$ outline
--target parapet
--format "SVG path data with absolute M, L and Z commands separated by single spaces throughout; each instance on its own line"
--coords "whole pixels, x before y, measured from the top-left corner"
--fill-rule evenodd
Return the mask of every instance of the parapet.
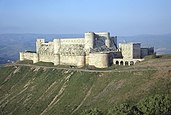
M 94 38 L 94 32 L 87 32 L 83 35 L 85 35 L 85 38 Z
M 94 34 L 105 36 L 110 36 L 110 33 L 108 32 L 97 32 Z
M 45 39 L 41 38 L 38 38 L 36 42 L 45 43 Z

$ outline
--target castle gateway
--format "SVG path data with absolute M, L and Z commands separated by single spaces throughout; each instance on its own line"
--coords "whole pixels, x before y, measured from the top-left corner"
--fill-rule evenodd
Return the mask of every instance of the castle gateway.
M 113 64 L 125 65 L 129 65 L 134 64 L 138 61 L 142 61 L 144 56 L 149 55 L 154 53 L 154 48 L 141 48 L 140 43 L 125 43 L 119 44 L 119 49 L 117 46 L 117 37 L 111 37 L 109 32 L 104 32 L 96 33 L 92 32 L 89 32 L 85 33 L 84 38 L 79 38 L 55 39 L 51 42 L 46 43 L 44 39 L 37 39 L 36 44 L 36 51 L 30 51 L 20 52 L 20 61 L 27 60 L 32 60 L 34 64 L 40 61 L 45 62 L 51 62 L 55 64 L 53 65 L 70 65 L 75 66 L 82 67 L 86 65 L 94 66 L 98 68 L 104 68 L 108 67 Z

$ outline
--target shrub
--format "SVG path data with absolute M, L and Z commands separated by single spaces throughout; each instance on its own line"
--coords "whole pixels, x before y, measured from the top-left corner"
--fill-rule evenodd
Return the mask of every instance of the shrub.
M 104 115 L 104 113 L 100 110 L 96 108 L 92 109 L 86 110 L 81 113 L 81 115 Z
M 164 114 L 168 114 L 170 113 L 171 115 L 171 100 L 168 95 L 154 95 L 156 96 L 151 96 L 143 99 L 139 101 L 139 104 L 138 102 L 137 107 L 142 113 L 150 115 L 155 114 L 155 115 L 159 114 L 157 115 L 161 114 L 159 115 Z
M 141 115 L 142 113 L 138 110 L 136 106 L 130 106 L 130 105 L 126 103 L 122 103 L 124 104 L 121 104 L 117 106 L 116 106 L 112 109 L 108 110 L 108 111 L 107 115 Z

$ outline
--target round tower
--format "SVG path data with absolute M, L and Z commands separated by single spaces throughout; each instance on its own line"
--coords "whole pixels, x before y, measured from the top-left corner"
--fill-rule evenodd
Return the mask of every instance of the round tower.
M 59 54 L 55 54 L 54 57 L 54 62 L 53 60 L 54 65 L 60 65 L 60 55 Z
M 33 63 L 37 63 L 39 60 L 38 55 L 39 54 L 35 53 L 33 55 Z
M 20 52 L 20 61 L 23 61 L 24 59 L 24 52 Z
M 54 44 L 54 54 L 58 54 L 59 52 L 59 48 L 60 50 L 61 44 L 60 39 L 55 39 L 53 40 Z
M 94 66 L 98 68 L 105 68 L 109 67 L 109 54 L 107 53 L 90 53 L 89 58 L 89 65 Z
M 77 65 L 78 67 L 82 67 L 85 66 L 85 56 L 83 54 L 81 57 L 80 55 L 77 61 Z
M 87 53 L 91 52 L 90 51 L 90 48 L 94 48 L 94 33 L 92 32 L 89 32 L 85 33 L 85 48 Z

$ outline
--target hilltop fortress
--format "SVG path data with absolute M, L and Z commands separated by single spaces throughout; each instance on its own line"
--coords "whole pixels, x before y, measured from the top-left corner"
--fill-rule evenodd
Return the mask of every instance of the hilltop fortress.
M 117 45 L 117 36 L 111 37 L 109 32 L 104 32 L 96 33 L 92 32 L 89 32 L 85 33 L 84 38 L 73 38 L 61 39 L 59 38 L 47 43 L 46 43 L 44 39 L 37 39 L 36 44 L 36 51 L 30 51 L 20 52 L 20 61 L 27 60 L 32 60 L 34 64 L 40 61 L 45 62 L 51 62 L 55 64 L 53 65 L 68 65 L 82 67 L 86 65 L 94 66 L 98 68 L 104 68 L 108 67 L 113 64 L 124 65 L 132 65 L 139 61 L 143 60 L 144 56 L 150 55 L 154 53 L 154 48 L 141 48 L 141 44 L 139 43 L 120 43 L 118 48 Z

